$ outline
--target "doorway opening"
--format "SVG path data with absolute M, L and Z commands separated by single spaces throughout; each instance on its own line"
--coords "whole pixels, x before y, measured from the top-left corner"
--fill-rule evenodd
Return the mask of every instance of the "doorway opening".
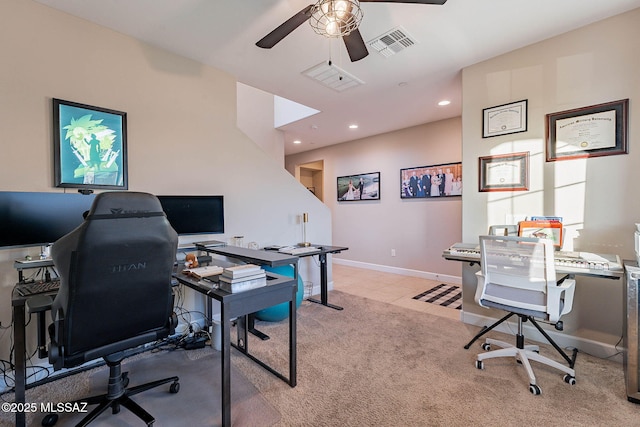
M 310 162 L 296 166 L 296 179 L 318 198 L 320 201 L 324 202 L 323 197 L 323 173 L 324 163 L 322 159 L 318 161 Z

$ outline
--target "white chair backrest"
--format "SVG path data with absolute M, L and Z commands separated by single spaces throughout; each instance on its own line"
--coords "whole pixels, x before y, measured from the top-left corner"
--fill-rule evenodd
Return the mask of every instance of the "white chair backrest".
M 488 282 L 499 285 L 546 292 L 547 285 L 556 286 L 555 266 L 553 259 L 553 242 L 549 240 L 511 236 L 480 236 L 480 245 L 482 272 Z

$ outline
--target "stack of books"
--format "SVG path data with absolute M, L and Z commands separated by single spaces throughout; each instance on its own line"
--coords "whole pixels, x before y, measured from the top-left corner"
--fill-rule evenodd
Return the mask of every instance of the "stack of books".
M 266 272 L 260 266 L 252 264 L 245 264 L 224 268 L 222 273 L 219 278 L 219 288 L 230 293 L 235 293 L 266 286 L 267 282 L 266 277 Z

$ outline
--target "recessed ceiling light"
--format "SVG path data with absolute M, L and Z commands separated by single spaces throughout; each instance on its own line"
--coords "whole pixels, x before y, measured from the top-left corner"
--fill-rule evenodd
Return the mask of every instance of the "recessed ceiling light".
M 299 140 L 294 140 L 293 143 L 296 144 L 301 144 L 301 141 Z
M 443 100 L 438 103 L 439 106 L 445 106 L 450 104 L 450 101 L 448 100 Z
M 349 129 L 357 129 L 358 127 L 358 125 L 356 124 L 351 124 L 350 126 L 349 124 Z

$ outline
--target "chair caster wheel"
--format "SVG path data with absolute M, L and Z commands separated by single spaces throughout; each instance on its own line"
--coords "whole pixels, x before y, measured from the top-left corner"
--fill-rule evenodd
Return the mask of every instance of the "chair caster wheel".
M 476 368 L 481 370 L 484 369 L 483 362 L 484 361 L 478 360 L 475 361 L 475 366 Z
M 489 343 L 485 343 L 483 344 L 482 344 L 481 348 L 485 351 L 490 351 L 491 347 Z
M 530 384 L 529 389 L 530 392 L 534 395 L 539 395 L 541 394 L 541 390 L 539 386 L 535 384 Z
M 180 388 L 180 384 L 179 382 L 175 382 L 170 385 L 170 390 L 169 388 L 170 393 L 175 394 L 179 392 Z
M 576 378 L 568 374 L 565 374 L 563 378 L 563 380 L 567 383 L 571 385 L 575 385 L 576 383 Z
M 51 412 L 50 414 L 48 414 L 42 419 L 41 424 L 44 427 L 49 427 L 53 426 L 57 423 L 59 415 Z

